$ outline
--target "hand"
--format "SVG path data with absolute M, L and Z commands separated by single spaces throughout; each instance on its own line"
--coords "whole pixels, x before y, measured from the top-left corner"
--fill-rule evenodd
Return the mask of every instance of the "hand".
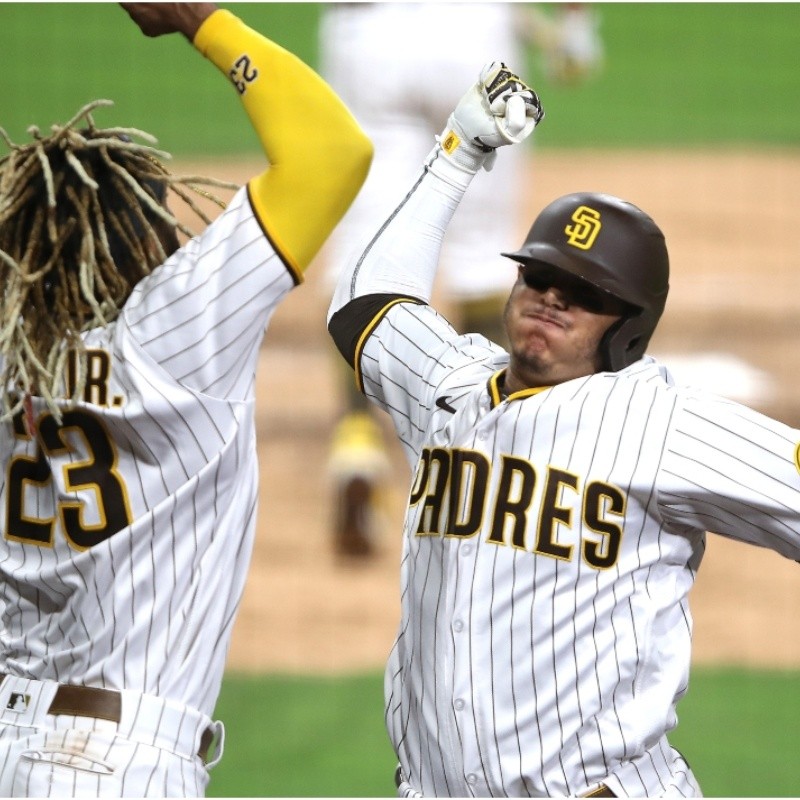
M 141 2 L 143 3 L 119 3 L 147 37 L 154 37 L 177 32 L 181 33 L 191 42 L 200 26 L 218 7 L 213 3 L 182 3 Z
M 493 162 L 493 152 L 498 147 L 519 143 L 529 136 L 545 115 L 537 94 L 502 62 L 492 62 L 484 67 L 478 80 L 461 99 L 448 120 L 448 125 L 441 139 L 443 149 L 456 162 L 467 168 L 483 166 L 488 170 Z

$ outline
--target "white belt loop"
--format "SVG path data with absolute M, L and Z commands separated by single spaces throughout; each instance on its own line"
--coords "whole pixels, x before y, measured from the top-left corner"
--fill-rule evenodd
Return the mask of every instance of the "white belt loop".
M 212 745 L 215 755 L 206 762 L 206 767 L 209 771 L 220 762 L 223 756 L 224 751 L 225 729 L 223 722 L 220 719 L 211 723 L 214 730 L 214 742 Z M 211 748 L 208 755 L 211 756 Z
M 396 794 L 398 798 L 424 798 L 423 794 L 409 784 L 402 771 L 402 767 L 398 764 L 395 774 L 395 782 L 397 789 Z

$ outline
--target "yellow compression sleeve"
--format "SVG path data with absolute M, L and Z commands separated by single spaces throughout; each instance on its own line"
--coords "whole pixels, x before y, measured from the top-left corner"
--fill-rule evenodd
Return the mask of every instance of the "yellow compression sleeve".
M 205 20 L 197 32 L 193 43 L 200 52 L 226 74 L 236 87 L 269 161 L 267 169 L 249 182 L 250 196 L 257 215 L 270 239 L 299 283 L 303 272 L 354 199 L 366 177 L 373 153 L 372 145 L 347 108 L 325 81 L 297 57 L 250 28 L 227 10 L 218 9 Z

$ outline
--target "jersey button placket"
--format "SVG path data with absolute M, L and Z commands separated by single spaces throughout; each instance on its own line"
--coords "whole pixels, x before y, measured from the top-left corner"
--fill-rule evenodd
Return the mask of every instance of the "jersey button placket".
M 456 618 L 452 624 L 452 629 L 455 634 L 459 634 L 463 632 L 464 628 L 464 623 L 460 618 Z M 457 713 L 463 711 L 466 706 L 466 703 L 461 697 L 454 699 L 453 706 Z
M 460 543 L 460 553 L 465 556 L 467 543 L 471 552 L 468 561 L 458 565 L 460 579 L 455 583 L 455 590 L 449 610 L 449 625 L 451 634 L 453 662 L 449 690 L 449 700 L 456 729 L 455 742 L 461 743 L 460 773 L 462 783 L 455 793 L 464 796 L 475 796 L 466 779 L 466 775 L 471 773 L 480 774 L 481 764 L 480 746 L 476 722 L 473 718 L 473 701 L 475 689 L 470 642 L 472 627 L 471 611 L 474 600 L 470 575 L 475 568 L 473 561 L 480 549 L 477 542 Z
M 499 407 L 493 409 L 489 407 L 488 397 L 485 401 L 484 413 L 480 416 L 475 429 L 476 430 L 475 437 L 476 442 L 485 443 L 489 438 L 496 426 L 498 418 L 501 412 Z
M 465 626 L 463 620 L 459 618 L 453 620 L 451 627 L 454 633 L 457 635 L 462 633 Z M 461 697 L 456 697 L 453 702 L 453 707 L 456 712 L 463 712 L 467 705 L 466 701 Z

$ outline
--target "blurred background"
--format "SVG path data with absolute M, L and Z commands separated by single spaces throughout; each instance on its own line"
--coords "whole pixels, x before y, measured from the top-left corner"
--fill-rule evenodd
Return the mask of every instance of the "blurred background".
M 561 81 L 544 49 L 528 44 L 519 70 L 539 92 L 548 115 L 526 150 L 523 189 L 518 198 L 518 244 L 538 210 L 559 194 L 586 189 L 620 194 L 649 212 L 665 230 L 672 260 L 672 295 L 650 351 L 670 364 L 681 381 L 706 386 L 800 427 L 800 350 L 796 342 L 800 304 L 800 254 L 797 219 L 800 201 L 800 3 L 592 3 L 590 7 L 602 47 L 601 58 L 576 81 Z M 392 476 L 378 498 L 378 537 L 370 558 L 346 559 L 336 552 L 329 532 L 336 499 L 325 469 L 330 434 L 343 402 L 323 323 L 328 297 L 323 250 L 303 286 L 286 301 L 267 334 L 259 375 L 259 433 L 262 478 L 261 528 L 217 712 L 228 727 L 225 757 L 212 774 L 210 796 L 392 796 L 394 760 L 383 728 L 382 668 L 397 622 L 399 536 L 409 470 L 389 438 L 386 445 Z M 258 144 L 231 87 L 178 36 L 145 40 L 115 3 L 0 3 L 0 125 L 14 141 L 25 139 L 28 126 L 64 122 L 90 99 L 111 98 L 115 107 L 95 113 L 99 124 L 128 125 L 149 131 L 174 158 L 173 169 L 246 181 L 262 164 Z M 800 567 L 775 555 L 712 537 L 692 598 L 695 621 L 695 662 L 689 694 L 680 704 L 673 744 L 686 755 L 708 796 L 800 796 L 800 621 Z M 326 6 L 316 3 L 222 3 L 256 29 L 320 67 L 319 29 Z M 541 12 L 557 16 L 562 6 L 540 3 Z M 415 41 L 409 36 L 407 58 L 413 58 Z
M 536 134 L 537 148 L 568 147 L 717 146 L 727 144 L 754 146 L 795 146 L 800 136 L 796 55 L 800 8 L 794 3 L 590 3 L 597 12 L 606 56 L 603 70 L 578 88 L 553 84 L 531 51 L 531 73 L 547 102 L 548 120 Z M 79 104 L 101 95 L 116 100 L 116 115 L 155 130 L 164 148 L 188 155 L 259 153 L 258 145 L 224 82 L 184 53 L 186 44 L 178 37 L 145 41 L 115 3 L 43 3 L 2 3 L 2 41 L 6 64 L 1 77 L 3 128 L 19 137 L 30 123 L 46 126 L 71 114 Z M 222 3 L 248 23 L 318 67 L 318 23 L 325 4 L 313 3 Z

